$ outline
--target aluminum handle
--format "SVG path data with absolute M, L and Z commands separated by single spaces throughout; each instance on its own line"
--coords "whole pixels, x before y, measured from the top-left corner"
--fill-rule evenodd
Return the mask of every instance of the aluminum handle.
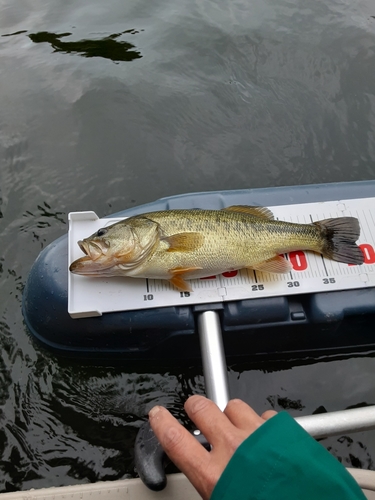
M 229 393 L 227 367 L 225 357 L 219 315 L 216 311 L 206 311 L 198 315 L 198 328 L 199 334 L 205 386 L 207 397 L 217 404 L 217 405 L 223 412 L 229 400 Z
M 216 311 L 208 311 L 201 313 L 198 317 L 198 328 L 200 340 L 203 369 L 207 397 L 216 403 L 221 410 L 224 410 L 229 400 L 229 394 L 227 370 L 219 316 Z M 297 417 L 296 420 L 312 437 L 319 438 L 342 434 L 346 432 L 357 432 L 367 430 L 375 429 L 375 406 L 345 410 L 321 414 Z
M 295 420 L 313 437 L 318 438 L 342 434 L 346 432 L 354 432 L 375 429 L 375 405 L 361 408 L 351 409 L 333 412 L 313 415 L 297 417 Z

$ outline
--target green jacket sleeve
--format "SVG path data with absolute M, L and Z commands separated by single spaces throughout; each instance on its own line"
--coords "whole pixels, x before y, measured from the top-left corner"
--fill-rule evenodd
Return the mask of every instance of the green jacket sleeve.
M 263 424 L 239 446 L 220 478 L 211 496 L 211 500 L 342 500 L 366 500 L 365 496 L 355 481 L 342 465 L 321 445 L 314 439 L 286 413 L 280 413 Z

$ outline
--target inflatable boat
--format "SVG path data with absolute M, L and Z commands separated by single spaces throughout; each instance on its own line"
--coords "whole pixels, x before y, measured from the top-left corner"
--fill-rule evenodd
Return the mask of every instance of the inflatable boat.
M 162 493 L 158 492 L 154 492 L 145 488 L 139 479 L 120 480 L 111 482 L 100 482 L 93 484 L 79 485 L 45 489 L 6 493 L 0 494 L 1 500 L 63 500 L 67 499 L 74 500 L 103 500 L 103 498 L 111 500 L 202 500 L 185 476 L 181 474 L 175 474 L 169 478 L 168 486 Z M 366 470 L 349 469 L 349 471 L 357 481 L 361 487 L 367 499 L 370 500 L 375 500 L 375 472 Z
M 23 315 L 29 331 L 44 347 L 61 355 L 92 359 L 132 361 L 149 360 L 169 363 L 200 359 L 200 348 L 196 333 L 197 314 L 213 309 L 219 313 L 227 359 L 258 357 L 262 356 L 287 358 L 299 356 L 318 355 L 374 349 L 375 283 L 375 181 L 195 193 L 168 197 L 114 214 L 101 220 L 94 212 L 71 213 L 69 217 L 70 231 L 44 249 L 31 269 L 23 295 Z M 336 263 L 306 252 L 294 252 L 287 256 L 292 264 L 292 272 L 278 276 L 268 273 L 241 271 L 192 281 L 193 293 L 177 291 L 163 280 L 124 278 L 90 278 L 72 275 L 67 269 L 71 261 L 82 254 L 77 244 L 78 239 L 88 236 L 101 227 L 130 216 L 152 211 L 182 208 L 221 209 L 231 205 L 257 205 L 271 208 L 275 216 L 283 220 L 305 222 L 351 214 L 359 218 L 361 227 L 360 245 L 364 255 L 364 264 L 359 266 Z

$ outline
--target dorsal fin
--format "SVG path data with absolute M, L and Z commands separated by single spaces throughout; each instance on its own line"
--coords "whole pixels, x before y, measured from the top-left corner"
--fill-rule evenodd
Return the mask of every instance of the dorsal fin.
M 230 206 L 223 209 L 222 210 L 237 212 L 246 214 L 258 217 L 260 218 L 273 220 L 274 219 L 274 215 L 273 214 L 268 208 L 264 207 L 255 206 L 237 205 L 233 205 L 235 206 Z

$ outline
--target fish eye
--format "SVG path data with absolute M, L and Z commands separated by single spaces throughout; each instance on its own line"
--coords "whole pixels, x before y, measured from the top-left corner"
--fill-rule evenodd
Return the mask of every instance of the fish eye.
M 108 229 L 106 228 L 102 228 L 98 230 L 96 234 L 96 236 L 100 237 L 104 235 L 108 232 Z

